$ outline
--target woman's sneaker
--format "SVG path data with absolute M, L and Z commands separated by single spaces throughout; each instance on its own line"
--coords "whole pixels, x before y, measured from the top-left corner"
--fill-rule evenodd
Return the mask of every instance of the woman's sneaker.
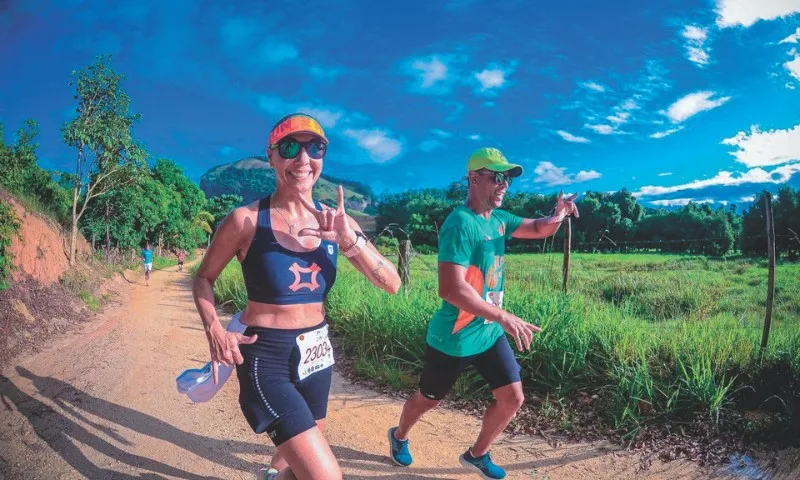
M 397 428 L 398 427 L 393 427 L 388 430 L 388 434 L 390 449 L 390 457 L 395 464 L 406 467 L 412 464 L 413 460 L 409 450 L 408 440 L 400 440 L 396 439 L 394 434 Z
M 505 470 L 495 464 L 492 460 L 489 452 L 479 457 L 473 457 L 469 449 L 459 457 L 461 465 L 479 474 L 484 480 L 496 480 L 503 479 L 507 476 Z

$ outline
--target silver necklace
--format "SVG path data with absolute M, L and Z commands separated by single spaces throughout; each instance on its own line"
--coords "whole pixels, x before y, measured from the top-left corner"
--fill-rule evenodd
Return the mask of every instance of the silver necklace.
M 275 211 L 276 210 L 287 225 L 289 229 L 289 233 L 290 235 L 294 235 L 294 229 L 298 222 L 293 223 L 295 224 L 290 224 L 283 215 L 278 207 L 274 207 Z

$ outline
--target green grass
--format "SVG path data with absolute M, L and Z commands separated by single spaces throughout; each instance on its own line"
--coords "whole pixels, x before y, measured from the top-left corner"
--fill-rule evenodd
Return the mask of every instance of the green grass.
M 641 426 L 670 419 L 685 420 L 698 416 L 716 426 L 740 417 L 732 413 L 759 409 L 780 419 L 772 424 L 770 435 L 789 435 L 800 426 L 800 276 L 800 265 L 782 264 L 776 268 L 776 295 L 769 345 L 762 364 L 757 361 L 765 312 L 767 273 L 764 260 L 743 258 L 722 260 L 691 256 L 648 254 L 574 254 L 568 295 L 561 293 L 561 255 L 508 255 L 506 263 L 506 309 L 544 329 L 536 336 L 530 352 L 517 352 L 526 391 L 542 398 L 566 399 L 580 392 L 598 395 L 601 418 L 618 431 L 635 433 Z M 326 303 L 329 321 L 347 353 L 357 359 L 357 372 L 399 390 L 415 388 L 423 354 L 427 323 L 442 301 L 437 297 L 436 256 L 418 256 L 413 259 L 409 294 L 390 295 L 370 285 L 349 263 L 341 260 L 336 284 Z M 231 262 L 214 285 L 217 302 L 231 302 L 236 309 L 244 308 L 246 296 L 237 262 Z M 487 398 L 491 393 L 475 374 L 462 376 L 453 393 L 460 398 Z M 756 433 L 763 427 L 749 424 L 745 427 Z
M 89 292 L 84 291 L 80 293 L 80 297 L 83 299 L 90 311 L 95 312 L 99 311 L 102 302 L 101 298 L 98 297 Z
M 174 256 L 164 257 L 154 256 L 153 261 L 153 269 L 158 270 L 163 269 L 168 267 L 177 266 L 177 260 Z

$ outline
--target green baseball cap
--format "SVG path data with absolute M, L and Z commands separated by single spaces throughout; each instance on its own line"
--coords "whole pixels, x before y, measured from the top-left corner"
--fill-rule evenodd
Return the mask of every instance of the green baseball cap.
M 522 175 L 524 169 L 520 165 L 509 163 L 503 154 L 496 148 L 480 148 L 471 154 L 467 166 L 467 172 L 474 171 L 484 168 L 491 171 L 500 172 L 510 171 L 509 175 L 513 178 Z

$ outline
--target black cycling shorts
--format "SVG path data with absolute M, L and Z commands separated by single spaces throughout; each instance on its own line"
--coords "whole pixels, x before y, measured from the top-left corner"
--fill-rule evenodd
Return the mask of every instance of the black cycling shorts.
M 499 338 L 494 345 L 487 350 L 479 354 L 462 357 L 450 356 L 428 345 L 426 350 L 423 370 L 420 380 L 419 388 L 422 395 L 431 400 L 442 400 L 451 389 L 464 369 L 472 365 L 493 390 L 520 381 L 520 367 L 515 357 L 508 340 L 504 335 Z
M 329 325 L 324 321 L 317 326 L 300 329 L 284 329 L 249 327 L 244 332 L 244 336 L 259 335 L 254 344 L 240 344 L 239 348 L 245 361 L 236 367 L 240 388 L 239 402 L 245 417 L 255 433 L 266 432 L 276 446 L 316 425 L 316 421 L 326 417 L 328 398 L 331 386 L 333 355 L 327 333 Z

